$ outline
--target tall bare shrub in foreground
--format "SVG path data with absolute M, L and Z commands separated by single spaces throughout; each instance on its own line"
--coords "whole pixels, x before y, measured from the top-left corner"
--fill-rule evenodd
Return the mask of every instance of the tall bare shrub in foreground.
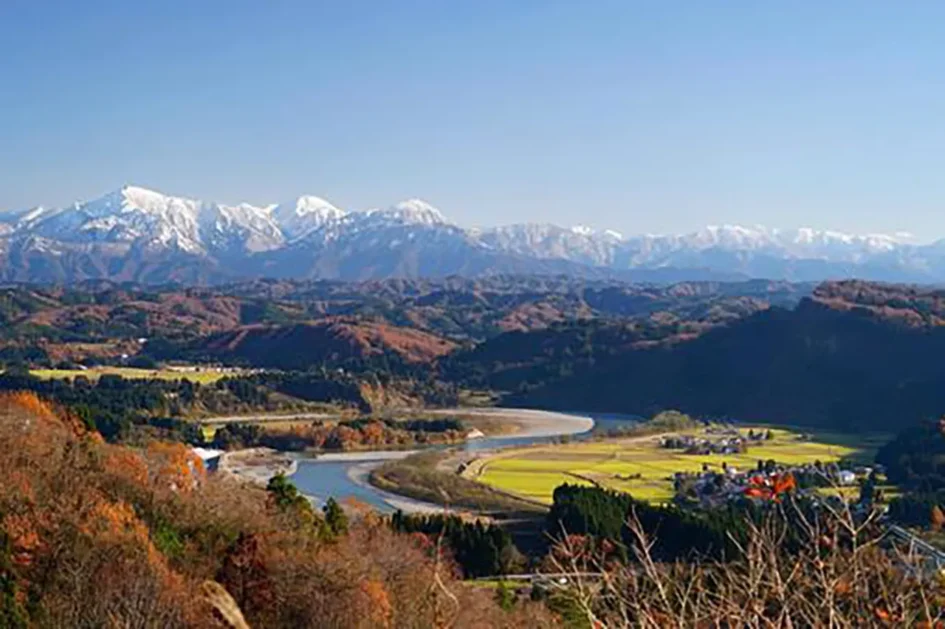
M 569 585 L 555 596 L 566 598 L 590 627 L 799 627 L 944 626 L 945 591 L 940 576 L 928 560 L 909 549 L 891 545 L 873 516 L 856 519 L 848 508 L 829 508 L 826 504 L 815 518 L 801 512 L 792 500 L 773 509 L 760 523 L 749 523 L 748 541 L 740 546 L 740 556 L 727 561 L 657 562 L 652 555 L 653 539 L 646 535 L 632 514 L 627 523 L 633 535 L 632 560 L 628 565 L 617 565 L 591 550 L 584 538 L 566 537 L 557 546 L 553 555 L 554 569 L 572 574 Z

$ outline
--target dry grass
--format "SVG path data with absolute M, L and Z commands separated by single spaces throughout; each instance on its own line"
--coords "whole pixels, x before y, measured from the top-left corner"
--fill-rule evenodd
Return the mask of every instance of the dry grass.
M 816 519 L 800 518 L 800 551 L 786 551 L 787 524 L 781 512 L 752 527 L 740 558 L 726 562 L 698 561 L 668 564 L 657 562 L 651 554 L 652 541 L 632 517 L 627 521 L 635 541 L 631 549 L 636 561 L 630 566 L 615 565 L 587 553 L 581 539 L 568 538 L 555 549 L 552 570 L 571 573 L 568 586 L 560 594 L 588 627 L 901 627 L 942 627 L 945 588 L 938 572 L 923 558 L 905 549 L 890 547 L 882 538 L 883 528 L 872 518 L 857 521 L 847 509 L 829 510 Z

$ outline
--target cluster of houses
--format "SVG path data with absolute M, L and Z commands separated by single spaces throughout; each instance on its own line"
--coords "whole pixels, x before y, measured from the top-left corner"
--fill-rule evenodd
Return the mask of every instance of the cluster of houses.
M 767 440 L 772 438 L 771 430 L 761 431 L 748 430 L 747 435 L 743 435 L 733 428 L 718 429 L 710 427 L 706 429 L 706 436 L 689 435 L 685 434 L 664 436 L 660 438 L 660 447 L 682 451 L 687 454 L 699 455 L 712 454 L 735 454 L 744 452 L 750 443 Z
M 820 487 L 833 487 L 852 486 L 874 480 L 877 474 L 884 473 L 881 469 L 821 462 L 792 465 L 781 465 L 772 460 L 765 461 L 759 460 L 756 467 L 748 470 L 739 470 L 725 462 L 718 466 L 703 464 L 701 473 L 677 472 L 673 477 L 676 501 L 690 505 L 697 504 L 707 508 L 740 499 L 769 500 L 784 491 L 810 492 Z M 709 424 L 701 434 L 681 434 L 667 435 L 660 438 L 660 447 L 695 455 L 729 455 L 746 453 L 752 444 L 770 440 L 773 436 L 771 430 L 751 429 L 743 433 L 732 425 Z M 799 439 L 808 439 L 805 434 Z
M 700 473 L 679 472 L 673 475 L 676 502 L 691 504 L 695 503 L 704 508 L 712 508 L 734 500 L 750 499 L 759 500 L 770 500 L 783 491 L 796 490 L 802 493 L 810 493 L 821 487 L 842 487 L 875 481 L 877 474 L 884 473 L 880 466 L 870 467 L 860 466 L 846 468 L 834 463 L 824 464 L 778 465 L 772 461 L 760 462 L 755 469 L 742 471 L 723 463 L 720 470 L 705 465 Z

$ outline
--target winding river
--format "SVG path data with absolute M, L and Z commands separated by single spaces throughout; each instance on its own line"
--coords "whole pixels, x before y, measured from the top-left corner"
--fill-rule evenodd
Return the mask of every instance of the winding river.
M 328 454 L 321 455 L 316 458 L 301 458 L 292 482 L 304 493 L 321 502 L 331 496 L 337 499 L 354 498 L 383 512 L 391 512 L 397 509 L 413 512 L 442 510 L 439 506 L 390 493 L 370 485 L 368 479 L 371 471 L 385 461 L 405 457 L 416 452 L 399 450 Z M 479 414 L 505 418 L 520 425 L 521 429 L 513 434 L 471 440 L 459 447 L 467 451 L 496 450 L 548 441 L 566 435 L 573 435 L 576 439 L 587 438 L 594 429 L 601 430 L 630 426 L 638 422 L 635 418 L 603 414 L 569 413 L 524 409 L 457 409 L 443 413 Z

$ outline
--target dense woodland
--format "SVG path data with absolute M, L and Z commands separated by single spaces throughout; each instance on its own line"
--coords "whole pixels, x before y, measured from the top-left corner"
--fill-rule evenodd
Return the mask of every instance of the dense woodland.
M 738 552 L 738 544 L 747 538 L 746 516 L 747 508 L 734 507 L 698 513 L 673 506 L 652 506 L 647 503 L 635 500 L 628 494 L 600 488 L 565 484 L 555 490 L 546 525 L 547 534 L 554 538 L 571 535 L 580 535 L 611 544 L 615 555 L 624 561 L 630 560 L 626 550 L 633 546 L 635 534 L 627 527 L 631 517 L 640 523 L 642 530 L 654 540 L 653 557 L 670 561 L 702 556 L 717 558 L 734 557 Z
M 945 489 L 945 426 L 945 422 L 938 420 L 926 420 L 907 426 L 891 441 L 878 451 L 877 461 L 885 466 L 887 478 L 892 482 L 912 490 L 923 492 L 935 492 Z
M 844 430 L 886 430 L 940 414 L 945 407 L 945 364 L 939 358 L 945 348 L 945 327 L 907 324 L 901 318 L 883 318 L 868 309 L 839 309 L 817 300 L 805 300 L 794 310 L 773 308 L 709 331 L 684 342 L 613 350 L 623 332 L 612 330 L 613 324 L 574 324 L 559 337 L 536 332 L 508 341 L 524 351 L 515 356 L 505 353 L 504 336 L 488 341 L 464 356 L 455 355 L 457 373 L 487 374 L 489 382 L 504 384 L 517 379 L 524 383 L 504 397 L 505 404 L 646 414 L 673 407 L 694 415 L 828 427 Z
M 404 533 L 421 533 L 433 539 L 442 539 L 452 552 L 465 577 L 469 578 L 513 574 L 520 572 L 524 564 L 524 558 L 515 547 L 509 533 L 504 529 L 494 524 L 485 524 L 480 520 L 471 522 L 454 515 L 408 515 L 398 510 L 391 518 L 391 525 L 394 530 Z
M 417 329 L 447 338 L 481 340 L 509 330 L 536 329 L 556 321 L 603 317 L 647 317 L 655 313 L 668 313 L 685 320 L 725 321 L 773 305 L 789 306 L 811 291 L 811 284 L 759 281 L 727 283 L 693 282 L 664 286 L 573 279 L 563 276 L 497 276 L 472 280 L 458 277 L 435 280 L 393 280 L 361 282 L 263 280 L 212 287 L 163 286 L 86 282 L 64 287 L 13 285 L 0 289 L 0 337 L 10 347 L 22 347 L 24 338 L 49 344 L 53 361 L 67 349 L 57 345 L 120 339 L 168 339 L 179 342 L 253 325 L 277 326 L 337 317 L 382 321 L 394 326 Z

